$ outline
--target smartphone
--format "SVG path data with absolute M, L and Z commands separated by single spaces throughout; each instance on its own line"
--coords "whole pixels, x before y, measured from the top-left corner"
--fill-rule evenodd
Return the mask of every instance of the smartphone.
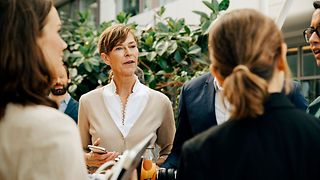
M 88 144 L 88 148 L 92 151 L 96 153 L 98 153 L 103 154 L 109 152 L 104 148 L 99 146 L 89 145 Z

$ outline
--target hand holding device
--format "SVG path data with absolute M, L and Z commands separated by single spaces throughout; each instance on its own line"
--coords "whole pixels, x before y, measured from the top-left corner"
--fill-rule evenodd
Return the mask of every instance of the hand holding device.
M 91 151 L 96 153 L 103 154 L 108 152 L 105 148 L 98 146 L 92 145 L 88 145 L 88 147 Z

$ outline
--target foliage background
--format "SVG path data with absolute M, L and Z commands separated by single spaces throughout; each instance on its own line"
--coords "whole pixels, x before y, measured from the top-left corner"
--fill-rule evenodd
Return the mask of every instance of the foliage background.
M 136 32 L 139 39 L 139 67 L 145 72 L 145 82 L 147 86 L 165 93 L 171 100 L 176 113 L 178 99 L 181 87 L 185 82 L 206 72 L 208 68 L 208 56 L 207 39 L 208 29 L 212 21 L 216 19 L 220 11 L 226 10 L 229 5 L 229 0 L 222 0 L 219 4 L 217 0 L 202 1 L 210 10 L 210 15 L 200 11 L 192 11 L 200 16 L 200 24 L 197 26 L 192 26 L 185 24 L 185 19 L 174 19 L 170 17 L 163 17 L 166 8 L 162 7 L 155 14 L 156 22 L 154 26 L 147 28 L 137 26 L 135 23 L 128 24 L 130 15 L 123 12 L 119 13 L 115 20 L 103 23 L 96 27 L 90 17 L 90 12 L 78 12 L 78 19 L 69 19 L 62 15 L 63 28 L 61 34 L 62 38 L 67 42 L 68 47 L 65 53 L 64 60 L 68 67 L 70 72 L 71 82 L 68 90 L 74 98 L 79 99 L 81 95 L 100 86 L 102 86 L 108 83 L 108 76 L 109 68 L 100 58 L 97 48 L 97 44 L 100 33 L 106 28 L 116 23 L 122 23 L 132 27 Z

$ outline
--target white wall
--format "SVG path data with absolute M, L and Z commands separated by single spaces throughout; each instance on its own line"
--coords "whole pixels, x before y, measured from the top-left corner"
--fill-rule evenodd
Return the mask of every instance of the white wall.
M 199 24 L 200 16 L 192 12 L 194 10 L 202 11 L 208 13 L 210 12 L 209 8 L 206 7 L 202 2 L 202 0 L 176 0 L 176 1 L 169 3 L 165 6 L 166 10 L 164 17 L 183 18 L 185 18 L 187 24 L 197 25 Z M 260 1 L 258 0 L 230 0 L 230 5 L 228 9 L 229 10 L 240 8 L 251 8 L 260 9 Z M 152 24 L 153 22 L 154 16 L 154 12 L 157 10 L 151 10 L 153 11 L 145 12 L 143 13 L 138 15 L 131 18 L 131 21 L 134 21 L 140 25 L 145 25 Z M 275 0 L 278 1 L 284 1 L 282 0 Z
M 288 15 L 282 28 L 282 30 L 288 46 L 292 46 L 305 45 L 302 33 L 304 29 L 310 26 L 311 17 L 314 10 L 313 5 L 313 0 L 294 0 L 292 7 L 291 7 Z
M 100 6 L 99 5 L 100 10 L 99 8 L 100 15 L 99 20 L 101 24 L 102 22 L 111 20 L 115 19 L 116 15 L 116 7 L 115 0 L 99 0 Z

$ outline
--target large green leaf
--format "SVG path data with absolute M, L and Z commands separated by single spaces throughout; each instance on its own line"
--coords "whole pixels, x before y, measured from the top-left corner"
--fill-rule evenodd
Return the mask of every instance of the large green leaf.
M 157 24 L 157 28 L 158 28 L 160 32 L 169 32 L 169 29 L 168 28 L 164 23 L 160 22 L 158 23 Z
M 230 1 L 228 0 L 222 0 L 219 5 L 219 11 L 225 10 L 229 7 Z
M 154 61 L 156 56 L 157 56 L 157 53 L 153 51 L 148 53 L 147 52 L 146 58 L 150 61 Z
M 218 13 L 219 9 L 219 4 L 216 0 L 212 0 L 212 2 L 211 3 L 207 1 L 202 1 L 207 7 L 213 11 L 213 13 Z
M 201 29 L 203 34 L 207 34 L 208 32 L 208 30 L 212 22 L 211 21 L 207 21 L 205 22 L 201 25 Z
M 101 60 L 95 57 L 92 57 L 88 59 L 88 60 L 91 64 L 95 66 L 99 66 L 101 61 L 99 61 Z
M 84 64 L 84 68 L 89 72 L 92 72 L 92 68 L 90 63 L 88 61 L 84 61 L 83 66 Z
M 145 41 L 145 44 L 149 46 L 152 46 L 153 44 L 153 36 L 151 35 L 147 37 Z
M 168 64 L 166 60 L 167 59 L 161 58 L 159 60 L 159 62 L 158 62 L 162 69 L 166 70 L 168 68 Z
M 179 51 L 176 51 L 174 55 L 174 59 L 178 62 L 181 62 L 182 58 L 183 59 Z
M 189 27 L 188 26 L 184 26 L 184 29 L 187 34 L 190 35 L 191 31 Z
M 201 53 L 201 47 L 197 45 L 194 45 L 190 47 L 189 50 L 188 54 L 191 55 L 197 55 Z
M 178 46 L 176 41 L 170 41 L 169 43 L 169 47 L 167 49 L 167 54 L 169 55 L 176 51 L 176 50 Z
M 68 87 L 68 91 L 71 93 L 75 92 L 76 88 L 77 90 L 77 85 L 75 84 L 73 84 Z
M 158 11 L 155 13 L 159 16 L 162 16 L 165 11 L 165 7 L 163 6 L 161 6 L 159 10 L 160 11 Z
M 193 10 L 195 11 L 191 11 L 201 16 L 201 18 L 205 18 L 205 19 L 209 20 L 209 18 L 207 14 L 201 11 L 199 11 Z
M 156 51 L 158 55 L 162 56 L 167 50 L 169 46 L 169 45 L 168 41 L 162 41 L 158 42 L 155 48 Z

